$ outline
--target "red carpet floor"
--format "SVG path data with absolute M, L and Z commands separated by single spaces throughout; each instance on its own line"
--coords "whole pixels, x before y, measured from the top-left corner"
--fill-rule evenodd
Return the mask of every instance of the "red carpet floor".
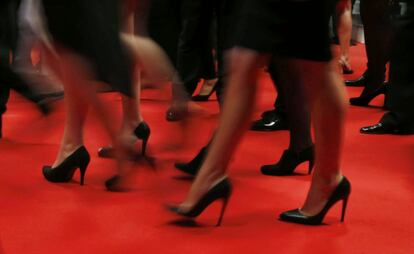
M 6 138 L 0 141 L 0 163 L 1 167 L 0 188 L 0 226 L 1 248 L 6 254 L 62 253 L 284 253 L 324 253 L 347 254 L 351 253 L 384 254 L 414 253 L 414 140 L 412 136 L 366 136 L 359 134 L 359 127 L 378 121 L 384 111 L 379 107 L 363 108 L 349 107 L 343 169 L 354 186 L 345 223 L 339 223 L 339 205 L 327 215 L 326 226 L 312 227 L 284 223 L 277 219 L 280 212 L 300 206 L 309 186 L 310 176 L 305 175 L 305 165 L 293 177 L 264 177 L 259 172 L 260 165 L 275 162 L 287 145 L 288 135 L 287 131 L 267 133 L 248 132 L 230 167 L 230 174 L 236 188 L 221 228 L 214 227 L 218 213 L 218 204 L 214 205 L 193 224 L 181 224 L 179 218 L 165 211 L 163 206 L 167 201 L 181 201 L 192 182 L 175 170 L 172 163 L 177 159 L 188 159 L 206 142 L 216 123 L 218 110 L 215 100 L 201 105 L 209 110 L 203 117 L 193 121 L 195 125 L 182 132 L 178 123 L 166 123 L 164 116 L 169 97 L 160 91 L 148 90 L 143 93 L 142 114 L 153 129 L 148 152 L 157 159 L 157 171 L 141 168 L 136 177 L 136 189 L 128 193 L 112 193 L 105 191 L 103 182 L 114 173 L 114 163 L 110 160 L 97 158 L 96 152 L 99 146 L 106 144 L 108 140 L 93 113 L 88 119 L 86 131 L 86 145 L 93 157 L 87 173 L 85 186 L 80 187 L 78 174 L 69 184 L 53 184 L 45 181 L 41 173 L 41 165 L 53 162 L 63 130 L 64 113 L 62 101 L 56 103 L 57 111 L 47 118 L 42 118 L 32 106 L 17 96 L 13 96 L 9 104 L 9 110 L 4 118 L 4 134 Z M 256 110 L 256 117 L 264 110 L 272 107 L 275 93 L 266 75 L 260 83 L 262 89 Z M 357 72 L 348 78 L 360 76 L 365 64 L 363 46 L 352 47 L 352 63 Z M 120 110 L 119 96 L 104 93 L 103 98 Z M 349 96 L 357 96 L 362 88 L 348 88 Z M 182 147 L 181 139 L 190 133 L 192 138 Z M 377 98 L 373 104 L 379 106 L 384 98 Z

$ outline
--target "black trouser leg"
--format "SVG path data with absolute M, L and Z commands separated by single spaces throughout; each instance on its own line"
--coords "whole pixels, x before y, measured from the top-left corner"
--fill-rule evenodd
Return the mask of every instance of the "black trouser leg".
M 209 0 L 182 0 L 181 10 L 182 22 L 181 31 L 178 42 L 177 67 L 178 74 L 188 94 L 191 95 L 195 90 L 203 70 L 203 66 L 201 54 L 202 50 L 200 46 L 206 37 L 206 33 L 211 23 L 213 11 L 213 3 Z
M 215 65 L 215 61 L 213 53 L 214 44 L 213 44 L 215 40 L 215 35 L 214 31 L 216 30 L 216 25 L 212 17 L 209 24 L 208 21 L 210 20 L 206 20 L 205 29 L 206 27 L 205 35 L 203 40 L 201 40 L 200 49 L 200 54 L 202 66 L 201 76 L 200 77 L 205 80 L 211 80 L 216 78 L 217 77 Z
M 177 59 L 178 36 L 179 36 L 181 24 L 180 23 L 180 7 L 179 9 L 180 1 L 178 0 L 151 0 L 147 22 L 148 28 L 148 32 L 151 38 L 159 44 L 163 48 L 170 59 L 175 68 L 176 67 Z
M 4 113 L 5 113 L 7 108 L 6 107 L 9 98 L 9 94 L 10 90 L 5 84 L 1 83 L 0 84 L 0 139 L 2 136 L 2 117 Z
M 376 88 L 382 84 L 385 79 L 386 69 L 386 65 L 389 60 L 391 48 L 392 27 L 390 11 L 389 0 L 361 0 L 360 6 L 362 22 L 363 22 L 366 47 L 366 52 L 368 61 L 367 66 L 368 82 L 366 85 L 368 91 Z
M 275 61 L 271 61 L 269 65 L 268 70 L 269 73 L 276 91 L 277 91 L 277 95 L 274 103 L 274 107 L 277 112 L 286 116 L 286 111 L 285 95 L 282 90 L 281 88 L 282 82 L 279 77 L 277 70 L 277 66 L 275 66 L 276 62 Z
M 396 21 L 396 32 L 395 39 L 396 43 L 392 54 L 390 68 L 390 88 L 388 96 L 388 100 L 390 112 L 394 115 L 399 124 L 405 126 L 410 126 L 414 132 L 414 77 L 413 73 L 414 61 L 414 28 L 414 3 L 408 3 L 408 9 L 407 14 Z
M 286 111 L 290 134 L 289 150 L 299 152 L 313 145 L 311 134 L 311 129 L 310 112 L 308 104 L 306 101 L 305 91 L 302 78 L 295 74 L 287 59 L 281 59 L 273 58 L 269 67 L 269 72 L 274 73 L 277 77 L 276 81 L 278 89 L 278 96 L 283 103 L 284 108 Z

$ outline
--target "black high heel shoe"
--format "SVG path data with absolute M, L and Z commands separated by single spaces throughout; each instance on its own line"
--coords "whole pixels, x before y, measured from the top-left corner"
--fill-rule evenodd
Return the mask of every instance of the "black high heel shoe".
M 228 201 L 231 195 L 232 190 L 232 186 L 230 182 L 227 177 L 222 180 L 210 188 L 208 192 L 204 194 L 198 202 L 190 209 L 186 211 L 182 210 L 179 206 L 174 205 L 170 205 L 167 207 L 170 211 L 182 216 L 193 218 L 198 216 L 212 203 L 217 200 L 223 200 L 223 204 L 219 218 L 216 226 L 220 226 L 222 221 L 223 216 L 227 207 Z
M 265 165 L 261 167 L 261 171 L 263 175 L 280 176 L 291 175 L 300 164 L 307 161 L 309 162 L 308 174 L 311 174 L 312 170 L 314 166 L 314 161 L 315 155 L 314 146 L 311 146 L 297 153 L 289 150 L 285 150 L 280 160 L 276 164 L 270 165 Z
M 142 150 L 141 152 L 142 156 L 146 156 L 146 150 L 149 137 L 150 137 L 151 131 L 149 126 L 146 122 L 142 121 L 134 130 L 134 134 L 138 139 L 142 140 Z M 115 152 L 113 148 L 111 147 L 102 147 L 98 149 L 98 156 L 102 158 L 114 158 L 115 156 Z
M 192 97 L 192 101 L 203 102 L 208 101 L 212 94 L 216 91 L 216 87 L 214 87 L 210 92 L 209 94 L 205 95 L 201 95 L 199 94 Z
M 81 146 L 61 163 L 60 165 L 54 168 L 50 166 L 43 166 L 43 174 L 46 179 L 51 182 L 59 183 L 68 182 L 73 178 L 75 172 L 79 167 L 80 173 L 80 185 L 84 185 L 84 180 L 87 167 L 90 161 L 90 156 L 85 147 Z
M 347 178 L 343 177 L 341 181 L 331 195 L 323 209 L 317 214 L 313 216 L 307 216 L 301 213 L 300 209 L 297 209 L 285 212 L 280 215 L 281 220 L 300 224 L 311 225 L 321 225 L 325 216 L 333 205 L 340 201 L 344 201 L 343 202 L 341 217 L 341 222 L 344 222 L 346 210 L 348 202 L 349 197 L 351 192 L 351 185 Z
M 208 94 L 204 95 L 199 94 L 192 97 L 192 101 L 202 102 L 207 101 L 208 101 L 211 95 L 216 91 L 217 87 L 217 81 L 218 83 L 217 79 L 214 83 L 213 87 Z
M 142 140 L 142 155 L 145 156 L 146 154 L 146 149 L 148 140 L 151 133 L 151 131 L 148 124 L 146 122 L 142 121 L 135 129 L 134 132 L 135 136 L 139 139 Z
M 183 172 L 192 176 L 195 176 L 198 172 L 206 156 L 208 148 L 208 146 L 204 147 L 203 147 L 196 156 L 190 162 L 186 163 L 176 163 L 174 164 L 175 168 Z
M 371 101 L 376 97 L 382 94 L 386 95 L 388 90 L 388 85 L 382 84 L 384 85 L 382 85 L 373 91 L 368 93 L 364 93 L 364 90 L 361 95 L 362 96 L 351 98 L 350 99 L 350 104 L 356 106 L 368 106 Z

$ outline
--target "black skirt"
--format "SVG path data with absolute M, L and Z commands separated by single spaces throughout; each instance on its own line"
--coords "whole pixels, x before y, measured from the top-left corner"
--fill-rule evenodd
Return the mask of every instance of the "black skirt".
M 107 83 L 116 90 L 128 96 L 132 96 L 131 67 L 131 62 L 127 55 L 125 50 L 120 41 L 119 28 L 120 19 L 119 0 L 43 0 L 44 9 L 48 28 L 54 42 L 60 46 L 67 48 L 84 57 L 88 60 L 93 67 L 99 80 Z
M 255 50 L 261 53 L 269 53 L 281 56 L 316 61 L 330 61 L 332 57 L 330 48 L 329 27 L 329 20 L 334 1 L 332 0 L 245 0 L 243 9 L 240 17 L 236 39 L 236 45 L 242 47 Z

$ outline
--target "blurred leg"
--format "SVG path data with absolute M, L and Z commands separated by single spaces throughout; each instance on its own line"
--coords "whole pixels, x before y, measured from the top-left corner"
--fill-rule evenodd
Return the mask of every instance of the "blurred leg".
M 337 4 L 336 8 L 336 12 L 338 17 L 338 33 L 340 48 L 340 62 L 343 66 L 349 70 L 351 69 L 349 62 L 349 53 L 350 43 L 352 35 L 352 5 L 351 0 L 340 0 Z
M 346 108 L 344 99 L 345 97 L 345 90 L 338 74 L 331 63 L 304 61 L 306 60 L 289 60 L 297 70 L 297 72 L 306 82 L 305 91 L 308 96 L 311 112 L 314 123 L 315 135 L 316 157 L 315 171 L 307 198 L 302 209 L 303 213 L 312 215 L 320 212 L 334 189 L 335 189 L 342 177 L 340 169 L 341 153 L 344 136 L 344 125 Z
M 264 63 L 264 59 L 257 52 L 247 49 L 238 48 L 233 50 L 230 57 L 228 84 L 225 92 L 225 96 L 220 123 L 211 144 L 206 158 L 197 176 L 185 201 L 182 205 L 182 208 L 188 208 L 198 201 L 203 194 L 207 192 L 211 185 L 225 174 L 230 158 L 234 153 L 243 133 L 247 129 L 252 112 L 256 94 L 256 83 L 260 62 Z

